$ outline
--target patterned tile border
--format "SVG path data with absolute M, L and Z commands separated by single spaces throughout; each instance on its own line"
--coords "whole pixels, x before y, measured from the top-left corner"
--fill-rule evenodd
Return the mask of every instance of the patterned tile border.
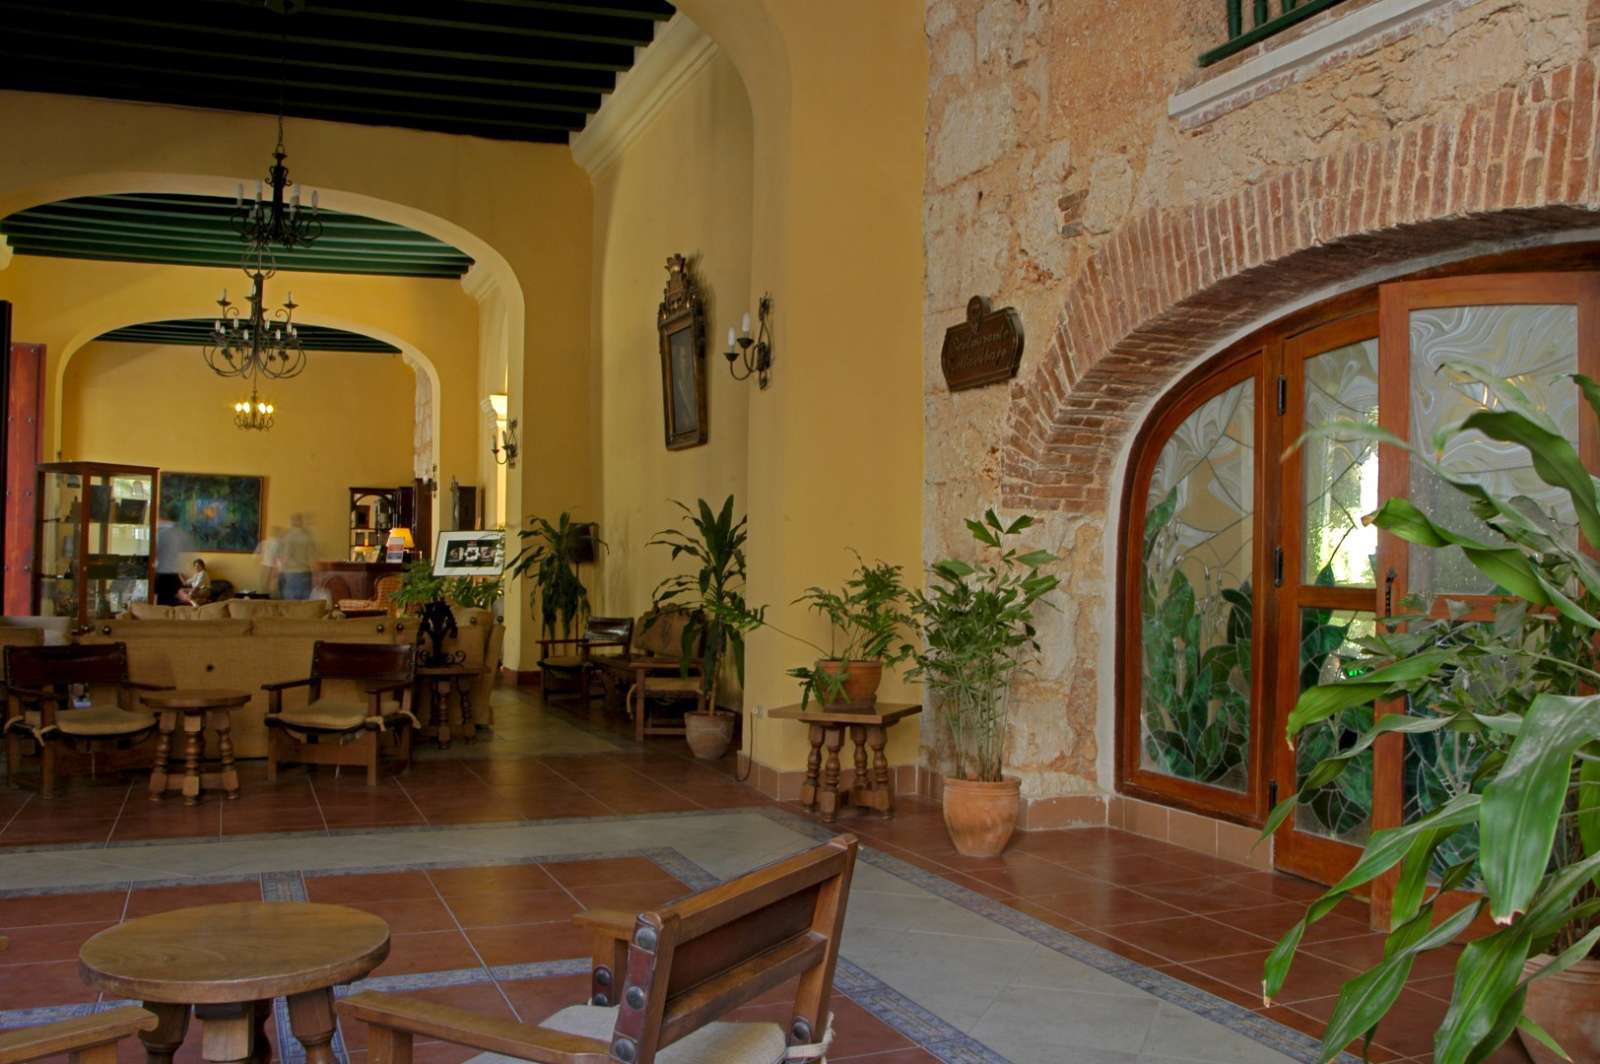
M 860 857 L 864 862 L 1004 927 L 1032 941 L 1235 1032 L 1303 1064 L 1314 1064 L 1322 1058 L 1320 1041 L 1168 975 L 1158 972 L 1052 927 L 998 901 L 863 844 Z M 460 825 L 430 825 L 336 831 L 328 834 L 359 835 L 470 831 L 755 814 L 811 840 L 824 841 L 848 830 L 848 824 L 830 826 L 774 805 L 757 805 L 730 809 L 684 811 L 652 814 L 489 822 Z M 445 867 L 480 867 L 639 855 L 655 860 L 696 890 L 717 882 L 716 878 L 672 850 L 630 850 L 603 853 L 464 861 L 456 860 L 378 866 L 374 868 L 316 870 L 320 876 Z M 281 833 L 198 840 L 145 840 L 108 844 L 113 847 L 185 842 L 257 841 L 316 833 Z M 77 884 L 73 887 L 0 891 L 0 897 L 122 888 L 126 883 L 110 883 L 103 887 Z M 224 876 L 132 884 L 136 887 L 238 881 L 251 876 Z M 1335 1059 L 1341 1064 L 1360 1064 L 1348 1052 Z M 0 1029 L 8 1025 L 11 1014 L 0 1012 Z M 5 854 L 34 848 L 0 848 Z M 1003 1058 L 982 1056 L 970 1058 L 981 1062 Z M 53 847 L 59 850 L 87 847 Z M 974 1042 L 982 1052 L 992 1052 Z M 671 869 L 663 861 L 675 861 Z

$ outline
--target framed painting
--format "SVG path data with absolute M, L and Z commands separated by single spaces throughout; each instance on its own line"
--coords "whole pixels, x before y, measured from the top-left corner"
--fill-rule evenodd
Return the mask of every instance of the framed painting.
M 667 261 L 668 279 L 658 313 L 658 319 L 666 447 L 671 451 L 705 444 L 708 440 L 705 353 L 706 331 L 703 299 L 682 255 L 673 255 Z
M 497 577 L 501 575 L 505 562 L 505 532 L 497 530 L 493 531 L 478 530 L 474 531 L 449 531 L 439 533 L 434 558 L 434 574 L 438 576 L 476 576 Z
M 193 552 L 251 553 L 261 541 L 264 509 L 264 478 L 259 476 L 163 472 L 159 476 L 159 514 L 172 521 L 189 536 Z

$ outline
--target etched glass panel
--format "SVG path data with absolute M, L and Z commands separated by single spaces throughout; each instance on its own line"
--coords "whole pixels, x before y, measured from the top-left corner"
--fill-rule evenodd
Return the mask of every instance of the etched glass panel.
M 1511 383 L 1525 393 L 1533 409 L 1566 439 L 1577 441 L 1579 391 L 1567 377 L 1577 371 L 1577 311 L 1573 305 L 1508 305 L 1439 308 L 1412 312 L 1409 322 L 1411 357 L 1411 440 L 1432 449 L 1436 434 L 1486 406 L 1490 395 L 1474 374 Z M 1453 473 L 1466 475 L 1502 497 L 1527 496 L 1576 536 L 1574 515 L 1565 492 L 1545 484 L 1533 471 L 1524 449 L 1472 432 L 1451 438 L 1440 455 L 1442 465 Z M 1410 589 L 1424 593 L 1492 593 L 1494 585 L 1457 550 L 1437 550 L 1412 546 L 1409 551 Z M 1500 539 L 1470 511 L 1470 500 L 1412 461 L 1409 498 L 1438 524 L 1481 541 L 1496 543 Z
M 1403 819 L 1408 823 L 1436 810 L 1454 798 L 1471 790 L 1472 777 L 1489 750 L 1480 736 L 1447 730 L 1406 736 L 1403 763 Z M 1478 847 L 1478 828 L 1474 822 L 1441 842 L 1432 859 L 1430 874 L 1436 877 L 1446 868 L 1476 854 Z M 1425 691 L 1408 701 L 1407 714 L 1418 716 L 1435 716 L 1427 704 L 1429 694 Z M 1477 880 L 1475 872 L 1465 885 L 1474 886 Z
M 1363 524 L 1361 518 L 1378 507 L 1378 448 L 1375 441 L 1344 434 L 1311 437 L 1302 444 L 1304 517 L 1304 582 L 1315 585 L 1369 587 L 1375 584 L 1377 528 Z M 1321 428 L 1340 421 L 1378 424 L 1378 346 L 1375 338 L 1325 352 L 1304 361 L 1304 424 L 1307 429 Z
M 1240 792 L 1247 788 L 1253 623 L 1252 587 L 1255 456 L 1254 381 L 1245 380 L 1196 409 L 1176 429 L 1163 447 L 1151 476 L 1143 540 L 1141 762 L 1147 770 Z
M 1373 783 L 1372 751 L 1368 749 L 1351 762 L 1337 780 L 1302 795 L 1295 819 L 1297 831 L 1354 844 L 1364 844 L 1370 832 Z M 1355 641 L 1375 635 L 1375 620 L 1371 614 L 1315 608 L 1301 610 L 1300 691 L 1363 672 L 1355 663 L 1364 653 Z M 1370 704 L 1345 711 L 1303 730 L 1296 739 L 1297 789 L 1319 761 L 1348 747 L 1373 724 L 1373 708 Z

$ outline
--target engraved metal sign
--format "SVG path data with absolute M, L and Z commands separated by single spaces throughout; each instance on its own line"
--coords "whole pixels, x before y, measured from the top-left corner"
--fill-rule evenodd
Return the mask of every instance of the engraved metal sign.
M 974 388 L 1005 381 L 1016 376 L 1025 344 L 1020 316 L 1014 308 L 990 309 L 989 301 L 981 296 L 975 296 L 969 301 L 966 320 L 947 329 L 941 353 L 941 365 L 950 391 Z

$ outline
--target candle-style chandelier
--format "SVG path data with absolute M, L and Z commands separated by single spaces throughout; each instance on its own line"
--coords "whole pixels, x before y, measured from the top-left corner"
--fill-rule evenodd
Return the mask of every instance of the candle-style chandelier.
M 266 306 L 265 285 L 267 272 L 246 270 L 253 282 L 247 308 L 233 304 L 225 288 L 217 302 L 221 312 L 202 351 L 206 364 L 219 376 L 244 378 L 261 377 L 278 380 L 294 377 L 306 367 L 306 352 L 293 320 L 296 304 L 291 290 L 284 305 L 269 311 Z
M 278 139 L 273 153 L 274 163 L 268 169 L 265 189 L 260 178 L 255 183 L 254 200 L 246 201 L 244 183 L 238 184 L 233 223 L 248 249 L 269 254 L 274 244 L 287 249 L 308 248 L 323 234 L 317 191 L 311 191 L 309 211 L 302 208 L 301 189 L 290 180 L 283 140 L 283 115 L 278 115 Z M 264 198 L 264 191 L 271 195 Z
M 265 431 L 273 426 L 275 408 L 273 404 L 260 398 L 255 381 L 252 381 L 251 393 L 248 399 L 234 403 L 235 424 L 239 429 Z

